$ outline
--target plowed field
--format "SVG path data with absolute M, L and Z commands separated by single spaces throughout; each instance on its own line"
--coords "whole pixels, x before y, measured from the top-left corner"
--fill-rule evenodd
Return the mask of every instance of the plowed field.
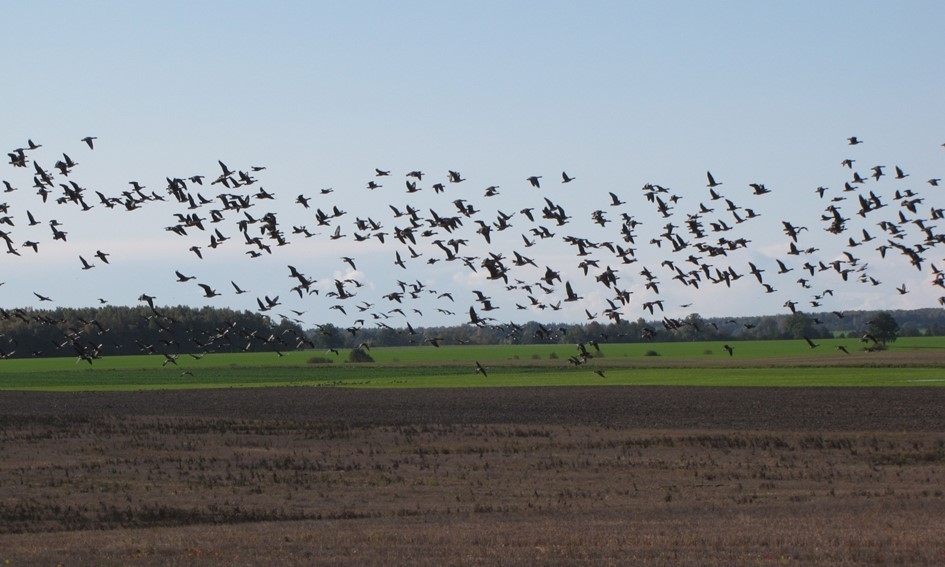
M 278 564 L 655 564 L 693 565 L 818 564 L 937 564 L 945 560 L 945 432 L 945 388 L 735 388 L 596 387 L 409 390 L 290 388 L 104 393 L 0 393 L 0 560 L 14 564 L 177 565 Z

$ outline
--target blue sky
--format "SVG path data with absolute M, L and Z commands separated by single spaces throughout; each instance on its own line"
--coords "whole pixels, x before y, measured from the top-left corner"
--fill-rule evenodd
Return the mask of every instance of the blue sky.
M 552 266 L 586 298 L 559 311 L 514 308 L 528 298 L 456 263 L 425 264 L 439 250 L 425 240 L 406 271 L 392 265 L 400 244 L 360 243 L 318 235 L 251 260 L 237 238 L 199 260 L 187 247 L 206 244 L 205 233 L 176 237 L 165 230 L 181 207 L 155 202 L 132 212 L 38 203 L 29 170 L 0 165 L 0 176 L 18 188 L 1 196 L 16 226 L 0 226 L 16 241 L 39 240 L 41 253 L 0 256 L 0 303 L 6 307 L 37 305 L 33 290 L 53 297 L 56 305 L 94 305 L 100 296 L 116 304 L 134 304 L 142 292 L 158 297 L 158 303 L 256 308 L 256 297 L 281 295 L 287 307 L 305 311 L 304 323 L 350 323 L 323 294 L 334 289 L 333 279 L 350 275 L 340 255 L 357 257 L 358 296 L 340 304 L 368 301 L 378 313 L 395 306 L 383 298 L 401 280 L 421 280 L 432 291 L 454 293 L 455 305 L 425 299 L 411 303 L 429 324 L 462 323 L 476 288 L 494 297 L 499 320 L 580 321 L 605 307 L 609 291 L 578 271 L 574 249 L 559 239 L 568 234 L 597 242 L 619 240 L 619 213 L 638 219 L 637 263 L 619 266 L 608 252 L 594 251 L 601 267 L 612 265 L 634 300 L 620 312 L 627 318 L 650 317 L 640 304 L 663 298 L 669 316 L 781 314 L 786 299 L 804 303 L 823 288 L 836 291 L 820 310 L 933 307 L 943 290 L 931 285 L 930 263 L 945 267 L 940 247 L 927 250 L 922 272 L 897 253 L 881 259 L 874 246 L 887 240 L 876 223 L 899 213 L 894 191 L 911 189 L 923 197 L 919 218 L 945 201 L 925 180 L 945 176 L 945 84 L 939 26 L 945 19 L 945 5 L 937 2 L 646 2 L 402 2 L 161 2 L 11 2 L 5 8 L 2 142 L 5 154 L 32 139 L 44 146 L 29 155 L 48 169 L 66 152 L 79 163 L 70 176 L 93 194 L 119 195 L 133 179 L 162 194 L 168 177 L 218 176 L 220 159 L 234 169 L 266 166 L 257 178 L 278 199 L 257 203 L 252 214 L 277 213 L 283 229 L 314 224 L 312 213 L 293 202 L 299 193 L 311 197 L 313 208 L 338 205 L 350 213 L 337 222 L 350 237 L 354 216 L 372 216 L 390 232 L 398 224 L 387 205 L 456 214 L 451 201 L 462 197 L 483 210 L 461 228 L 469 256 L 517 251 L 533 257 L 542 269 L 512 267 L 509 276 L 531 282 Z M 726 197 L 763 215 L 728 234 L 749 238 L 751 246 L 710 263 L 745 273 L 749 262 L 765 267 L 771 294 L 746 278 L 732 285 L 675 286 L 662 260 L 683 263 L 693 249 L 676 254 L 649 244 L 669 221 L 684 235 L 686 216 L 708 202 L 707 170 L 716 176 Z M 493 222 L 496 212 L 543 206 L 545 196 L 564 206 L 573 219 L 554 237 L 526 251 L 519 243 L 532 224 L 518 214 L 487 248 L 473 219 Z M 820 272 L 807 290 L 795 282 L 804 260 L 832 262 L 866 226 L 878 241 L 854 251 L 882 286 L 857 285 Z M 848 157 L 865 177 L 874 165 L 886 165 L 887 176 L 860 189 L 879 193 L 889 205 L 860 219 L 855 193 L 840 194 L 852 172 L 839 164 Z M 813 191 L 826 185 L 849 220 L 847 233 L 831 236 L 819 219 L 827 202 Z M 659 183 L 681 198 L 670 220 L 661 217 L 640 191 L 645 183 Z M 809 258 L 789 258 L 781 221 L 808 226 L 798 244 L 821 249 Z M 320 295 L 291 299 L 287 265 L 294 265 L 321 285 Z M 26 209 L 43 222 L 58 219 L 70 233 L 68 243 L 53 241 L 47 226 L 26 227 Z M 226 293 L 208 300 L 195 285 L 175 282 L 175 269 Z M 448 169 L 460 170 L 467 180 L 435 196 L 430 185 L 445 181 Z M 403 176 L 415 168 L 426 172 L 420 193 L 406 195 Z M 77 259 L 110 250 L 112 263 L 83 271 Z M 660 272 L 660 295 L 643 288 L 642 267 Z M 602 229 L 589 219 L 596 208 L 613 221 Z M 789 260 L 794 271 L 778 277 L 774 258 Z M 773 193 L 753 197 L 748 183 L 764 183 Z M 240 239 L 234 214 L 220 228 Z M 238 297 L 229 292 L 231 279 L 252 292 Z M 609 191 L 619 193 L 627 205 L 609 208 Z M 925 236 L 915 227 L 904 242 L 912 247 Z M 895 164 L 909 172 L 907 180 L 892 180 Z M 220 186 L 193 188 L 213 199 Z M 558 181 L 563 169 L 577 179 L 565 186 Z M 488 185 L 499 185 L 498 197 L 481 196 Z M 703 223 L 728 216 L 717 207 Z M 385 186 L 372 192 L 364 187 L 372 178 Z M 374 167 L 392 171 L 390 177 L 374 178 Z M 561 301 L 560 286 L 542 303 Z M 540 190 L 524 180 L 541 174 Z M 856 135 L 865 143 L 849 147 L 846 138 Z M 79 139 L 97 136 L 91 151 Z

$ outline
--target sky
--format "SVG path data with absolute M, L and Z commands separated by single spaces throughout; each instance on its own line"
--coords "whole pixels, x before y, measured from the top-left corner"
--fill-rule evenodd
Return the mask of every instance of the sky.
M 499 322 L 605 322 L 608 308 L 626 319 L 687 316 L 745 316 L 786 313 L 789 300 L 804 312 L 937 307 L 945 289 L 933 284 L 945 254 L 926 239 L 945 230 L 933 212 L 945 199 L 927 180 L 945 176 L 945 81 L 938 27 L 945 18 L 945 5 L 938 2 L 427 2 L 10 2 L 4 8 L 1 146 L 6 155 L 33 142 L 43 147 L 25 151 L 28 168 L 0 162 L 0 177 L 15 189 L 0 194 L 9 221 L 0 225 L 16 253 L 0 254 L 0 307 L 136 305 L 145 293 L 162 305 L 207 305 L 255 311 L 266 296 L 280 303 L 266 313 L 294 318 L 307 327 L 323 324 L 447 325 L 469 323 L 469 307 Z M 288 243 L 266 252 L 246 242 L 237 222 L 274 213 Z M 176 213 L 209 219 L 222 194 L 250 195 L 252 208 L 223 211 L 224 220 L 175 235 Z M 141 200 L 135 210 L 105 207 L 95 192 L 121 200 L 134 181 L 167 200 Z M 409 223 L 389 206 L 418 209 L 416 259 L 393 233 Z M 167 195 L 168 178 L 185 179 L 188 193 L 214 202 L 191 210 Z M 230 188 L 210 183 L 222 174 L 220 161 L 233 171 L 251 172 L 256 184 Z M 34 161 L 53 176 L 47 203 L 36 194 Z M 75 202 L 55 203 L 71 180 L 84 189 L 87 212 Z M 748 245 L 713 256 L 696 244 L 719 246 L 718 238 L 746 239 Z M 465 240 L 458 254 L 471 262 L 449 261 L 433 240 Z M 668 189 L 659 196 L 673 208 L 664 217 L 642 189 L 649 183 Z M 509 282 L 490 278 L 481 261 L 499 253 Z M 790 255 L 784 221 L 801 228 L 796 245 L 810 254 Z M 567 212 L 565 225 L 540 216 L 547 199 Z M 837 235 L 821 217 L 831 204 L 846 221 Z M 724 199 L 754 211 L 759 216 L 737 224 Z M 348 213 L 317 227 L 314 210 L 336 207 Z M 429 224 L 433 213 L 463 221 L 453 232 Z M 636 221 L 632 243 L 622 239 L 621 214 Z M 635 249 L 628 264 L 600 243 Z M 54 168 L 65 153 L 76 163 L 65 177 Z M 871 190 L 883 206 L 857 215 Z M 581 257 L 565 235 L 596 245 Z M 697 213 L 706 235 L 689 233 L 686 220 Z M 415 194 L 406 191 L 410 171 L 424 171 Z M 289 265 L 313 282 L 300 294 Z M 610 289 L 596 279 L 609 266 L 618 277 Z M 419 283 L 417 298 L 384 298 Z M 452 202 L 460 198 L 480 212 L 465 217 Z M 513 215 L 506 231 L 495 228 L 498 211 Z M 921 270 L 892 243 L 921 254 Z M 361 231 L 355 218 L 372 219 L 384 228 Z M 211 250 L 210 235 L 215 228 L 230 239 Z M 674 253 L 666 224 L 687 246 Z M 720 184 L 714 201 L 707 186 L 709 170 Z M 52 239 L 51 219 L 68 235 L 66 241 Z M 682 283 L 673 267 L 701 272 Z M 556 235 L 542 240 L 530 232 L 541 225 Z M 844 192 L 855 171 L 868 180 Z M 727 270 L 744 278 L 712 284 Z M 488 297 L 495 310 L 485 311 L 474 290 Z M 513 265 L 515 251 L 537 265 Z M 329 296 L 342 280 L 347 299 Z M 750 183 L 762 184 L 771 192 L 754 196 Z M 267 238 L 254 221 L 245 234 Z M 353 234 L 387 233 L 359 243 Z M 448 183 L 449 170 L 460 172 L 464 182 Z M 763 271 L 761 283 L 748 273 L 752 264 Z M 604 227 L 591 220 L 595 210 L 604 211 Z M 488 245 L 477 220 L 492 227 Z M 550 267 L 562 280 L 541 281 Z M 616 288 L 629 293 L 627 303 L 616 301 Z M 568 281 L 579 300 L 565 301 Z M 869 177 L 876 165 L 885 166 L 879 180 Z M 22 246 L 27 240 L 39 242 L 39 253 Z M 200 282 L 221 295 L 206 298 Z M 260 186 L 275 199 L 256 199 Z M 583 274 L 582 258 L 597 262 Z M 888 220 L 900 237 L 878 225 Z M 196 279 L 178 283 L 175 271 Z M 292 234 L 297 225 L 316 235 Z M 896 165 L 909 177 L 894 180 Z M 829 268 L 806 272 L 803 263 Z M 533 208 L 534 222 L 518 211 Z M 94 150 L 80 140 L 94 135 Z M 82 270 L 80 255 L 95 267 Z M 624 203 L 612 207 L 610 191 Z

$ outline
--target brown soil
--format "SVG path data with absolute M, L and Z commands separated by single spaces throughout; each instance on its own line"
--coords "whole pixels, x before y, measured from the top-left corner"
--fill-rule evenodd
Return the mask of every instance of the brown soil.
M 837 388 L 603 387 L 562 387 L 382 390 L 378 389 L 286 388 L 120 392 L 0 392 L 0 416 L 53 416 L 62 417 L 145 416 L 299 420 L 317 422 L 340 422 L 361 425 L 389 425 L 435 423 L 459 425 L 477 424 L 608 425 L 621 428 L 690 429 L 695 428 L 794 431 L 945 431 L 945 388 Z
M 170 565 L 287 564 L 555 564 L 794 565 L 941 564 L 945 559 L 945 492 L 945 388 L 820 389 L 595 387 L 385 391 L 305 388 L 118 393 L 0 393 L 0 560 L 10 564 Z

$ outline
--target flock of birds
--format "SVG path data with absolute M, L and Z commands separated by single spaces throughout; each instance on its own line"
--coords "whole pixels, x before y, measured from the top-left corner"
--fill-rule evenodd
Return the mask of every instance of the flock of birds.
M 13 205 L 0 201 L 0 248 L 6 251 L 4 278 L 16 277 L 16 259 L 69 241 L 70 227 L 55 219 L 57 206 L 83 213 L 95 209 L 164 219 L 155 228 L 198 261 L 225 249 L 240 248 L 245 258 L 231 275 L 186 273 L 185 269 L 168 267 L 167 280 L 194 286 L 194 302 L 253 293 L 237 280 L 259 258 L 277 256 L 286 245 L 325 255 L 335 245 L 340 252 L 316 274 L 295 260 L 284 264 L 284 290 L 254 294 L 257 312 L 298 322 L 314 303 L 323 317 L 343 318 L 342 328 L 354 335 L 366 327 L 388 328 L 416 336 L 416 342 L 438 346 L 444 339 L 421 332 L 426 310 L 472 326 L 506 325 L 512 335 L 522 331 L 521 321 L 543 311 L 558 311 L 572 304 L 583 306 L 583 322 L 613 322 L 657 316 L 668 333 L 689 324 L 672 314 L 691 307 L 705 288 L 737 288 L 740 293 L 784 294 L 784 312 L 830 310 L 832 299 L 853 285 L 884 286 L 870 264 L 896 257 L 906 269 L 928 273 L 929 283 L 945 291 L 945 272 L 937 267 L 931 251 L 945 240 L 945 233 L 936 231 L 945 211 L 930 204 L 903 166 L 860 164 L 855 154 L 862 140 L 850 137 L 850 156 L 837 165 L 846 178 L 842 186 L 809 188 L 811 198 L 823 202 L 823 214 L 802 224 L 787 211 L 766 211 L 764 201 L 775 190 L 757 182 L 726 196 L 726 184 L 707 171 L 703 190 L 681 192 L 650 182 L 640 190 L 593 193 L 582 187 L 583 211 L 566 208 L 548 184 L 576 186 L 581 180 L 565 171 L 553 179 L 525 174 L 515 192 L 532 191 L 532 206 L 507 210 L 500 185 L 474 186 L 456 169 L 435 176 L 416 169 L 397 174 L 380 167 L 369 173 L 363 187 L 374 203 L 386 192 L 385 214 L 344 211 L 330 187 L 288 196 L 262 187 L 263 166 L 232 168 L 221 160 L 210 175 L 167 176 L 156 190 L 134 179 L 123 190 L 109 192 L 82 184 L 80 163 L 65 153 L 50 152 L 32 140 L 8 152 L 8 167 L 20 180 L 3 179 L 3 195 L 32 193 Z M 774 259 L 752 254 L 750 226 L 777 224 L 783 231 L 783 254 Z M 425 278 L 423 267 L 448 267 L 446 274 L 466 273 L 483 286 L 470 292 Z M 368 255 L 387 255 L 388 268 L 366 280 L 351 246 L 363 246 Z M 75 269 L 86 271 L 117 263 L 113 253 L 96 247 L 76 257 Z M 142 281 L 138 299 L 160 318 L 159 302 Z M 661 293 L 670 284 L 693 300 L 671 306 Z M 841 239 L 842 252 L 819 254 L 824 238 Z M 80 151 L 96 152 L 95 137 L 82 137 Z M 39 288 L 33 291 L 36 301 L 54 303 L 53 295 Z M 908 294 L 905 282 L 891 282 L 893 293 Z M 558 330 L 541 325 L 538 332 L 550 339 Z M 931 178 L 923 183 L 934 192 L 941 179 Z M 314 328 L 328 331 L 329 325 L 311 321 Z M 572 222 L 579 214 L 594 224 Z M 578 362 L 592 356 L 583 347 Z M 10 303 L 0 287 L 0 303 Z M 0 318 L 11 317 L 10 310 L 1 309 Z M 628 204 L 635 192 L 643 200 Z

